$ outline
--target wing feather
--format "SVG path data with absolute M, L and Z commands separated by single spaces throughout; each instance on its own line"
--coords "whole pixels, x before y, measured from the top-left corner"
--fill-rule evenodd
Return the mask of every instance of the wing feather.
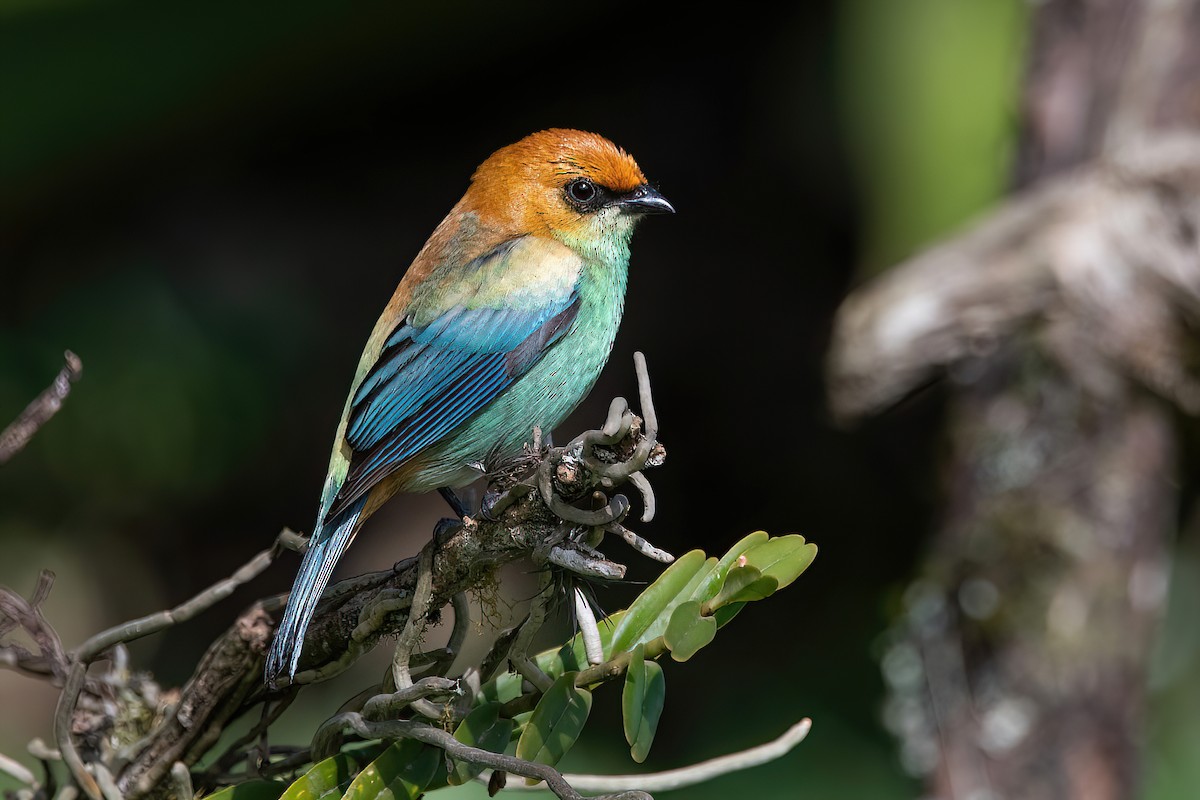
M 482 409 L 533 366 L 566 331 L 578 312 L 578 257 L 566 249 L 549 247 L 543 242 L 525 243 L 532 236 L 504 243 L 471 264 L 465 273 L 476 282 L 466 292 L 455 286 L 453 305 L 441 308 L 427 301 L 410 306 L 357 388 L 349 412 L 345 437 L 353 452 L 346 478 L 325 518 L 332 518 L 426 447 L 437 442 Z M 533 289 L 526 280 L 519 302 L 510 302 L 498 285 L 532 275 Z

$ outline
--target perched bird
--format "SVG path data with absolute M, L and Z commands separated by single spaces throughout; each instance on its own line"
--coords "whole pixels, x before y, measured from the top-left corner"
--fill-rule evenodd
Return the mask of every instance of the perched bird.
M 365 520 L 396 493 L 460 488 L 480 477 L 479 465 L 518 454 L 536 426 L 548 431 L 561 422 L 590 391 L 610 353 L 623 311 L 632 231 L 642 215 L 675 211 L 669 202 L 649 183 L 632 157 L 602 136 L 576 130 L 554 129 L 535 133 L 490 155 L 474 172 L 469 187 L 416 256 L 374 328 L 359 363 L 336 436 L 316 523 L 266 662 L 267 681 L 295 674 L 309 621 L 334 568 Z

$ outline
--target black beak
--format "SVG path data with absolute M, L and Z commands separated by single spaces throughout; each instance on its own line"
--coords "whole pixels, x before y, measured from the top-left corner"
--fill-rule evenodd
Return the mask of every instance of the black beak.
M 620 207 L 633 213 L 646 214 L 675 213 L 675 209 L 668 200 L 655 189 L 648 185 L 643 184 L 621 197 L 617 202 Z

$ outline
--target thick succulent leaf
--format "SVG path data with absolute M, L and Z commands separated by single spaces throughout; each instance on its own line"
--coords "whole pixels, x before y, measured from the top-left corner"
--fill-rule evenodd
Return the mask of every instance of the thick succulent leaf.
M 715 610 L 713 614 L 713 618 L 716 622 L 718 628 L 724 627 L 730 621 L 745 607 L 746 602 L 736 602 L 721 607 Z
M 414 740 L 403 740 L 392 745 L 361 771 L 346 791 L 343 800 L 416 800 L 433 778 L 437 770 L 442 751 Z
M 721 590 L 711 602 L 710 607 L 715 609 L 736 602 L 746 602 L 764 599 L 774 593 L 778 587 L 778 580 L 772 576 L 764 576 L 758 568 L 751 566 L 733 567 L 729 572 Z
M 665 641 L 674 660 L 682 662 L 686 661 L 700 649 L 712 641 L 716 634 L 717 622 L 710 616 L 702 616 L 700 602 L 693 600 L 677 606 L 671 616 L 670 621 L 664 634 Z
M 627 668 L 622 696 L 623 729 L 627 742 L 632 745 L 635 740 L 641 724 L 645 685 L 645 669 L 644 646 L 640 644 L 633 648 Z
M 517 714 L 513 716 L 513 721 L 515 726 L 510 737 L 510 743 L 518 741 L 523 734 L 529 720 L 532 716 L 533 711 L 525 711 Z
M 515 724 L 513 720 L 499 717 L 501 705 L 497 703 L 489 703 L 474 709 L 458 726 L 454 733 L 454 737 L 463 744 L 497 753 L 503 753 L 509 743 L 511 734 Z M 446 781 L 451 785 L 460 785 L 472 779 L 482 771 L 483 766 L 455 760 L 454 767 Z
M 512 701 L 521 695 L 522 676 L 514 672 L 503 672 L 482 685 L 476 701 L 478 703 L 504 703 Z
M 750 533 L 734 544 L 720 560 L 720 564 L 727 569 L 731 565 L 736 561 L 737 557 L 743 554 L 750 548 L 766 542 L 770 537 L 768 533 L 760 530 Z
M 655 735 L 665 700 L 665 678 L 661 667 L 656 662 L 644 660 L 643 646 L 639 644 L 633 651 L 627 671 L 622 697 L 623 720 L 626 739 L 631 747 L 631 756 L 637 763 L 642 763 L 648 754 Z
M 646 643 L 664 634 L 672 613 L 677 606 L 704 592 L 704 587 L 716 573 L 718 559 L 712 557 L 705 560 L 701 567 L 675 598 L 671 600 L 663 611 L 646 629 L 638 638 L 638 643 Z
M 746 536 L 730 548 L 727 552 L 717 563 L 715 567 L 702 583 L 698 585 L 688 599 L 699 600 L 702 604 L 712 599 L 721 589 L 728 572 L 739 556 L 752 547 L 768 541 L 769 537 L 765 531 L 757 531 Z
M 435 771 L 432 778 L 428 783 L 425 790 L 425 794 L 420 796 L 421 799 L 429 798 L 430 794 L 439 789 L 445 788 L 449 785 L 448 781 L 447 758 L 440 752 Z
M 707 566 L 705 555 L 701 550 L 693 550 L 682 556 L 673 563 L 634 601 L 613 633 L 611 644 L 611 653 L 616 654 L 628 651 L 638 643 L 660 635 L 661 631 L 648 636 L 649 632 L 662 617 L 666 617 L 677 604 L 688 598 L 695 587 L 690 584 L 699 572 Z
M 794 581 L 813 561 L 817 553 L 817 546 L 806 542 L 803 536 L 794 534 L 785 536 L 772 538 L 765 542 L 756 545 L 743 552 L 747 565 L 756 567 L 764 576 L 774 577 L 778 582 L 778 588 L 784 588 Z
M 679 594 L 677 602 L 684 602 L 690 599 L 695 599 L 706 592 L 710 584 L 716 580 L 719 561 L 716 557 L 709 557 Z
M 377 741 L 350 744 L 342 748 L 341 752 L 351 758 L 357 765 L 356 770 L 373 761 L 391 746 L 391 742 Z
M 343 752 L 316 764 L 289 786 L 281 796 L 281 800 L 332 800 L 341 796 L 351 784 L 358 769 L 357 763 Z
M 625 610 L 614 613 L 598 624 L 605 660 L 665 634 L 674 613 L 684 602 L 695 601 L 713 611 L 711 621 L 719 629 L 739 613 L 747 601 L 763 598 L 792 582 L 815 558 L 817 548 L 798 535 L 771 538 L 764 531 L 756 531 L 742 538 L 719 559 L 708 558 L 699 550 L 691 551 L 678 559 Z M 538 654 L 532 660 L 552 679 L 589 667 L 581 637 L 577 635 L 564 645 Z M 483 685 L 478 703 L 507 702 L 520 695 L 522 677 L 509 671 Z M 715 630 L 709 622 L 696 622 L 694 636 L 703 636 L 705 629 Z M 524 721 L 518 716 L 514 736 L 524 735 Z M 680 661 L 679 653 L 688 649 L 674 648 L 673 657 Z M 743 566 L 736 564 L 743 555 Z
M 233 786 L 227 787 L 205 797 L 204 800 L 277 800 L 289 786 L 286 782 L 269 780 L 252 780 Z
M 568 672 L 558 678 L 542 697 L 525 726 L 516 747 L 516 757 L 553 766 L 571 749 L 586 723 L 591 707 L 592 700 L 591 693 L 574 686 L 576 673 Z

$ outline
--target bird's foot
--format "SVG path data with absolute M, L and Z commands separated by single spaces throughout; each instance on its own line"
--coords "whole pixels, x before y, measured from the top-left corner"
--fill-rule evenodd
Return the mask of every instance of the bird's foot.
M 453 512 L 460 520 L 469 515 L 469 508 L 468 503 L 458 496 L 451 488 L 444 487 L 437 490 L 450 507 Z
M 447 517 L 441 519 L 435 524 L 433 532 L 433 538 L 438 546 L 447 541 L 464 527 L 464 520 L 460 518 Z

